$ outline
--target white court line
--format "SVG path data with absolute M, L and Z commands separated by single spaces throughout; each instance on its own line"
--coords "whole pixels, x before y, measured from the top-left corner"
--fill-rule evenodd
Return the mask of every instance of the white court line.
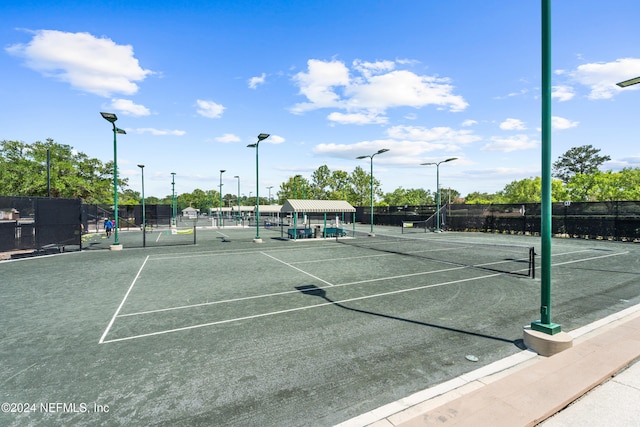
M 259 252 L 262 254 L 289 267 L 298 271 L 313 278 L 326 284 L 330 286 L 335 286 L 329 282 L 328 282 L 309 273 L 288 263 L 263 252 Z
M 226 303 L 257 299 L 283 295 L 299 293 L 301 291 L 295 290 L 291 290 L 266 294 L 235 298 L 224 300 L 215 301 L 181 306 L 129 313 L 120 315 L 117 317 L 129 317 L 139 315 L 151 314 L 161 312 L 179 310 Z M 434 274 L 462 269 L 471 267 L 453 267 L 444 269 L 410 274 L 398 276 L 370 279 L 360 281 L 329 285 L 328 287 L 340 287 L 385 280 L 389 280 L 407 277 L 422 275 Z
M 610 257 L 627 254 L 630 252 L 628 251 L 624 251 L 626 252 L 622 252 L 604 255 L 576 260 L 563 262 L 559 263 L 554 263 L 550 265 L 554 266 L 557 266 L 576 263 L 598 259 L 600 259 Z
M 159 232 L 155 242 L 157 243 L 159 240 L 162 234 L 162 232 Z
M 292 312 L 323 306 L 373 298 L 431 288 L 500 276 L 504 273 L 495 273 L 488 275 L 475 277 L 399 290 L 336 301 L 260 314 L 190 326 L 111 340 L 103 340 L 130 292 L 132 285 L 102 337 L 100 343 L 107 343 L 123 341 L 181 331 L 251 319 Z M 441 272 L 472 268 L 471 266 L 460 266 L 442 270 L 416 273 L 344 283 L 335 285 L 323 280 L 289 264 L 265 253 L 259 252 L 271 258 L 327 284 L 331 287 L 338 287 L 387 280 L 392 280 Z M 287 294 L 302 291 L 289 291 L 285 292 L 255 296 L 201 304 L 148 311 L 123 315 L 118 317 L 134 316 L 134 315 L 181 309 L 228 302 L 267 297 L 267 296 Z M 629 250 L 621 253 L 610 254 L 578 260 L 564 262 L 552 264 L 552 266 L 569 264 L 627 254 Z M 134 283 L 140 273 L 139 271 Z M 581 250 L 575 252 L 585 252 Z
M 119 313 L 122 308 L 132 289 L 140 275 L 145 265 L 149 258 L 149 256 L 147 256 L 144 261 L 138 272 L 132 282 L 124 297 L 113 316 L 106 329 L 100 339 L 99 344 L 106 342 L 104 340 Z
M 439 283 L 411 288 L 392 291 L 376 294 L 323 303 L 307 306 L 265 313 L 261 314 L 230 319 L 166 330 L 104 341 L 104 343 L 108 343 L 124 341 L 176 332 L 229 323 L 288 313 L 310 309 L 324 306 L 341 304 L 349 302 L 374 298 L 437 287 L 453 284 L 477 280 L 495 277 L 503 273 L 494 273 L 494 274 L 457 280 L 448 282 Z
M 232 250 L 226 249 L 221 249 L 214 251 L 186 252 L 181 254 L 169 255 L 162 255 L 152 256 L 151 260 L 160 260 L 175 259 L 194 258 L 221 255 L 257 254 L 263 253 L 259 250 L 233 249 Z M 314 246 L 296 247 L 276 249 L 270 249 L 270 252 L 299 252 L 306 249 L 334 249 L 328 245 L 323 246 Z

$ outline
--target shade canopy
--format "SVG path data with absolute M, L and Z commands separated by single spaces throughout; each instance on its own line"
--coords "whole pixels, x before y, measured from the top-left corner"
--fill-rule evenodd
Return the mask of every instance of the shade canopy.
M 314 200 L 288 199 L 282 207 L 280 212 L 297 212 L 314 213 L 337 212 L 355 212 L 355 208 L 349 203 L 343 200 Z

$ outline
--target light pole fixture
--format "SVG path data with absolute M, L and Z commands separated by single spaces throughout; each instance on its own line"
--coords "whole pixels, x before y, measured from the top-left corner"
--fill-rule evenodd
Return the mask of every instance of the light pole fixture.
M 437 173 L 437 181 L 436 202 L 436 232 L 440 232 L 440 196 L 439 173 L 439 164 L 448 162 L 458 159 L 454 157 L 455 158 L 449 158 L 439 162 L 435 162 L 421 163 L 421 165 L 436 165 Z
M 119 237 L 118 233 L 119 227 L 118 202 L 117 182 L 118 180 L 117 157 L 117 134 L 126 134 L 125 131 L 115 126 L 115 122 L 117 121 L 117 116 L 113 113 L 100 112 L 101 116 L 112 124 L 113 130 L 114 140 L 113 144 L 114 148 L 113 182 L 114 192 L 114 209 L 115 223 L 114 244 L 110 247 L 117 250 L 122 248 L 119 242 Z
M 259 235 L 259 220 L 260 216 L 259 211 L 259 143 L 263 140 L 267 139 L 271 134 L 261 133 L 257 136 L 258 140 L 256 143 L 247 145 L 248 148 L 255 148 L 256 156 L 256 219 L 256 236 L 254 240 L 255 243 L 261 243 L 262 241 Z
M 634 78 L 621 82 L 617 83 L 617 86 L 622 87 L 622 88 L 634 85 L 640 83 L 640 76 L 635 78 Z
M 222 185 L 223 187 L 222 180 L 222 174 L 227 170 L 220 170 L 219 192 L 219 196 L 220 200 L 219 208 L 218 227 L 220 227 L 222 223 Z
M 144 169 L 145 165 L 141 164 L 136 165 L 141 169 L 142 178 L 141 183 L 142 181 L 142 194 L 141 192 L 142 200 L 142 221 L 143 241 L 143 247 L 146 247 L 146 217 L 145 206 L 144 183 Z
M 269 193 L 268 202 L 270 206 L 271 203 L 271 189 L 274 187 L 272 186 L 267 186 L 269 187 L 265 187 L 268 189 Z
M 240 208 L 241 204 L 240 195 L 240 176 L 237 175 L 233 177 L 238 179 L 238 195 L 237 199 L 238 207 L 237 220 L 240 220 L 241 216 L 241 212 Z
M 175 177 L 176 173 L 175 172 L 171 172 L 172 178 L 172 217 L 171 222 L 173 227 L 174 226 L 176 225 L 176 210 L 175 189 Z
M 374 206 L 373 187 L 373 159 L 376 155 L 384 153 L 389 151 L 389 149 L 381 149 L 371 155 L 358 156 L 356 159 L 361 159 L 370 158 L 370 201 L 371 206 L 370 219 L 371 227 L 370 232 L 370 236 L 375 236 L 374 232 L 374 228 L 373 221 L 374 215 L 373 210 Z

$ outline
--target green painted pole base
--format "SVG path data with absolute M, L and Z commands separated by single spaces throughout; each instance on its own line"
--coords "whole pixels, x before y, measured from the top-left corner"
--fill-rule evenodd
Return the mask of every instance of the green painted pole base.
M 557 333 L 561 332 L 561 325 L 553 323 L 543 323 L 539 320 L 531 323 L 531 329 L 540 332 L 545 333 L 549 335 L 554 335 Z

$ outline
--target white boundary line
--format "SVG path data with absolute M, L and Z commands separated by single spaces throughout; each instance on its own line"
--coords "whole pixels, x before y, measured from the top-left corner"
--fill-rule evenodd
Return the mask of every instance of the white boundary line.
M 124 297 L 113 316 L 106 329 L 100 339 L 99 344 L 105 343 L 105 338 L 107 335 L 115 320 L 134 286 L 142 271 L 149 258 L 148 254 L 143 263 L 139 269 L 136 275 L 126 293 Z
M 264 252 L 259 252 L 262 254 L 289 267 L 296 270 L 317 280 L 328 285 L 329 286 L 334 286 L 333 284 L 307 272 L 286 262 L 272 256 Z
M 266 294 L 243 297 L 229 299 L 174 307 L 123 314 L 117 317 L 129 317 L 138 315 L 151 314 L 159 312 L 179 310 L 211 305 L 257 299 L 290 294 L 295 294 L 302 291 L 297 290 L 291 290 Z M 470 267 L 454 267 L 439 270 L 435 270 L 424 272 L 414 273 L 403 275 L 369 279 L 352 282 L 348 282 L 339 284 L 330 284 L 326 287 L 340 287 L 367 283 L 411 277 L 445 272 L 468 268 Z
M 230 319 L 149 333 L 111 340 L 104 340 L 116 317 L 125 317 L 204 306 L 209 305 L 288 294 L 305 291 L 289 291 L 234 299 L 169 308 L 127 314 L 120 316 L 117 316 L 141 272 L 149 257 L 148 255 L 139 271 L 99 342 L 108 343 L 129 340 L 168 333 L 193 329 L 245 320 L 298 311 L 334 304 L 349 302 L 414 291 L 494 277 L 502 275 L 504 273 L 497 273 L 452 281 L 386 292 L 382 293 L 301 307 Z M 286 262 L 260 251 L 260 253 L 272 259 L 328 285 L 327 287 L 337 287 L 388 280 L 432 274 L 440 272 L 471 268 L 470 266 L 463 266 L 447 269 L 370 279 L 339 284 L 333 284 L 304 271 Z M 552 264 L 552 266 L 563 265 L 627 254 L 629 251 L 621 252 L 583 259 Z
M 427 285 L 406 289 L 397 290 L 376 294 L 317 304 L 289 309 L 230 319 L 172 329 L 132 336 L 103 341 L 108 343 L 124 341 L 174 332 L 182 331 L 223 324 L 252 319 L 281 314 L 305 310 L 330 305 L 335 305 L 355 301 L 368 299 L 414 291 L 432 288 L 453 284 L 478 280 L 495 277 L 503 273 L 495 273 L 489 275 L 481 276 L 458 280 Z

